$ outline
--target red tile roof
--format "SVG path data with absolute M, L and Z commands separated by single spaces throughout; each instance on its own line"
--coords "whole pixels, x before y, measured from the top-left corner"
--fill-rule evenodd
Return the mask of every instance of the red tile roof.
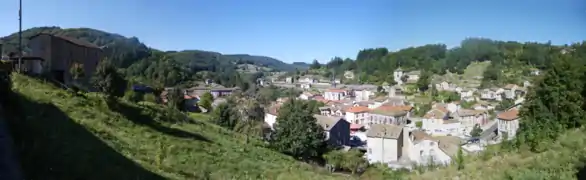
M 347 112 L 352 113 L 361 113 L 369 111 L 369 108 L 368 107 L 360 106 L 354 106 L 349 108 L 345 111 Z
M 345 90 L 341 89 L 329 89 L 325 92 L 347 92 Z
M 515 120 L 519 118 L 519 111 L 515 108 L 513 108 L 509 110 L 502 113 L 498 114 L 497 118 L 502 120 L 509 121 Z

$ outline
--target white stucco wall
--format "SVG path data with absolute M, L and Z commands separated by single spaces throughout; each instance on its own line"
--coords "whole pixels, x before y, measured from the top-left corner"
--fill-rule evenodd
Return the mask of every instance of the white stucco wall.
M 438 147 L 438 142 L 430 140 L 423 140 L 413 145 L 408 153 L 410 159 L 418 164 L 428 164 L 432 159 L 435 164 L 449 164 L 451 161 L 451 157 L 450 157 Z
M 500 119 L 499 118 L 497 122 L 498 124 L 498 128 L 499 132 L 503 133 L 507 133 L 509 139 L 511 139 L 515 137 L 518 129 L 519 127 L 519 119 L 509 121 Z
M 399 160 L 398 159 L 398 145 L 397 140 L 393 139 L 387 139 L 367 137 L 367 153 L 366 153 L 369 163 L 376 163 L 381 162 L 386 163 Z
M 265 113 L 265 116 L 264 121 L 272 128 L 270 129 L 274 129 L 274 125 L 276 122 L 276 120 L 277 116 L 267 113 Z

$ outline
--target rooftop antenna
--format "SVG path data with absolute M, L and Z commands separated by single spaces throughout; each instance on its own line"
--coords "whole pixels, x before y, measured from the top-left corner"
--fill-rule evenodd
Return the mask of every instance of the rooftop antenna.
M 22 0 L 19 0 L 19 35 L 18 33 L 19 40 L 19 44 L 18 51 L 19 49 L 18 67 L 18 71 L 20 74 L 21 70 L 21 66 L 23 53 L 22 42 Z

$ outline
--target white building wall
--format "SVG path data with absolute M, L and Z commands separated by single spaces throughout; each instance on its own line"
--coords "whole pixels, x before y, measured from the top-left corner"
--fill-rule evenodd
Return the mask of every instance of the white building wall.
M 439 148 L 438 143 L 439 142 L 428 140 L 424 140 L 412 145 L 411 149 L 408 154 L 410 159 L 418 164 L 428 164 L 432 159 L 435 164 L 449 164 L 451 161 L 451 157 L 449 156 Z
M 498 119 L 497 124 L 498 122 L 498 128 L 499 132 L 503 133 L 507 133 L 509 139 L 511 139 L 515 137 L 518 129 L 519 129 L 519 119 L 509 121 L 505 120 Z
M 272 128 L 270 129 L 274 129 L 274 125 L 276 122 L 276 120 L 277 116 L 267 113 L 265 113 L 265 116 L 264 121 Z
M 397 140 L 393 139 L 389 139 L 377 138 L 367 137 L 367 153 L 366 153 L 369 163 L 380 163 L 378 162 L 386 163 L 396 161 L 398 160 L 398 145 Z

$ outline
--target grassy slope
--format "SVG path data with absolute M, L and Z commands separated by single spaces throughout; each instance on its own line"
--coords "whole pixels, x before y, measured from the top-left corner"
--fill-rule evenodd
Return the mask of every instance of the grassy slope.
M 561 136 L 556 143 L 543 143 L 548 150 L 541 153 L 532 153 L 528 151 L 510 152 L 503 153 L 498 151 L 498 149 L 493 149 L 485 154 L 474 157 L 465 158 L 465 169 L 458 171 L 454 165 L 450 167 L 428 172 L 421 174 L 414 174 L 409 178 L 414 179 L 427 179 L 431 180 L 446 179 L 453 179 L 458 176 L 461 179 L 488 180 L 519 179 L 546 180 L 551 179 L 582 179 L 586 178 L 586 168 L 577 165 L 585 162 L 586 154 L 586 132 L 582 129 L 568 132 Z
M 116 112 L 109 109 L 101 99 L 94 94 L 84 97 L 74 96 L 67 92 L 33 79 L 19 75 L 13 75 L 13 89 L 17 92 L 21 110 L 18 114 L 27 116 L 23 118 L 12 118 L 9 122 L 23 168 L 29 179 L 206 179 L 332 179 L 336 178 L 318 169 L 298 162 L 281 154 L 261 147 L 260 143 L 246 144 L 244 137 L 203 121 L 190 123 L 170 124 L 162 121 L 173 115 L 155 105 L 138 106 L 134 104 L 123 102 L 118 105 Z M 347 179 L 341 176 L 336 179 Z
M 457 85 L 461 87 L 475 87 L 480 86 L 480 84 L 481 80 L 473 78 L 478 76 L 482 76 L 487 67 L 490 65 L 490 61 L 486 61 L 484 62 L 474 62 L 469 65 L 464 71 L 464 74 L 460 75 L 452 73 L 448 73 L 442 76 L 438 76 L 436 75 L 433 82 L 438 83 L 442 81 L 446 80 L 449 82 L 455 83 Z

